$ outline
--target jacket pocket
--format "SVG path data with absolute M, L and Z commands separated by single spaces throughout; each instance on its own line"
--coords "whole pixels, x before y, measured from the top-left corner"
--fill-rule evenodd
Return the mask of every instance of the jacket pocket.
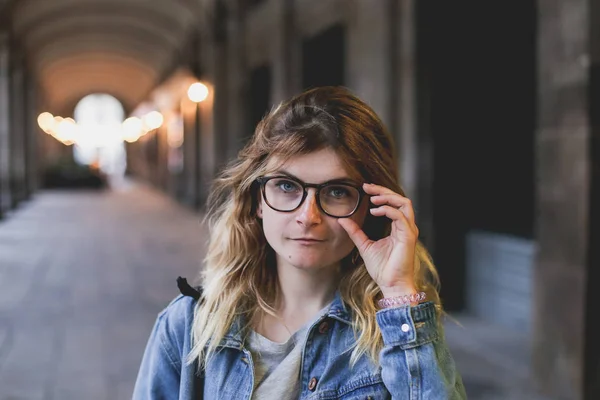
M 346 382 L 340 384 L 337 388 L 333 389 L 325 388 L 317 392 L 314 397 L 310 395 L 309 399 L 330 400 L 386 400 L 391 399 L 391 395 L 387 390 L 383 382 L 379 373 L 377 374 L 353 378 Z

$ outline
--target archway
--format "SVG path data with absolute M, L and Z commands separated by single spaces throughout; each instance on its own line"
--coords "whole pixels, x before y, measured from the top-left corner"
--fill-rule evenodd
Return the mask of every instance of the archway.
M 123 182 L 126 166 L 126 155 L 122 132 L 122 124 L 125 114 L 122 104 L 113 96 L 101 93 L 94 93 L 86 96 L 79 101 L 74 110 L 74 117 L 81 130 L 81 138 L 74 146 L 74 158 L 78 163 L 96 166 L 101 172 L 107 175 L 111 186 L 119 185 Z

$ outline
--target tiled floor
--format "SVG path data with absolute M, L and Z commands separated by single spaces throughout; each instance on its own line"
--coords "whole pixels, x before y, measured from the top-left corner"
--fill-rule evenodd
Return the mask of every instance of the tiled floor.
M 130 398 L 142 353 L 156 315 L 178 292 L 175 281 L 178 275 L 195 278 L 205 246 L 206 230 L 200 225 L 200 216 L 180 206 L 165 196 L 147 187 L 134 184 L 130 189 L 113 192 L 42 192 L 0 224 L 0 400 L 117 400 Z M 512 369 L 510 375 L 505 374 L 511 363 L 518 366 L 520 361 L 512 359 L 503 350 L 509 336 L 462 317 L 465 329 L 452 325 L 447 328 L 448 341 L 464 379 L 470 399 L 534 399 L 524 388 L 528 385 L 522 381 L 515 385 L 512 377 L 526 375 L 526 368 Z M 512 382 L 510 391 L 504 388 L 507 382 Z M 476 335 L 488 340 L 477 340 Z

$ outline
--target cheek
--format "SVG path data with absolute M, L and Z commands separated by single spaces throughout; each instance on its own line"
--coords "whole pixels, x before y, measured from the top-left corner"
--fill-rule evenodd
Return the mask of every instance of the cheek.
M 345 251 L 349 251 L 355 246 L 353 241 L 350 238 L 346 231 L 341 227 L 337 221 L 335 221 L 331 228 L 333 235 L 335 239 L 334 244 L 337 249 Z M 352 217 L 351 219 L 355 222 L 361 227 L 362 220 L 357 220 Z
M 354 242 L 350 239 L 345 231 L 344 231 L 339 235 L 340 239 L 336 244 L 336 250 L 344 254 L 344 255 L 350 252 L 355 246 Z
M 268 242 L 273 246 L 277 242 L 281 240 L 282 236 L 286 230 L 286 226 L 289 222 L 286 220 L 286 216 L 278 213 L 263 205 L 261 214 L 262 216 L 262 222 L 263 232 Z
M 369 214 L 369 203 L 368 199 L 364 199 L 366 200 L 363 200 L 359 208 L 355 214 L 350 218 L 362 228 L 363 225 L 366 218 L 367 214 Z
M 350 217 L 359 227 L 363 228 L 364 223 L 368 212 L 367 204 L 362 204 L 358 211 L 351 217 Z M 351 247 L 355 245 L 354 244 L 346 232 L 342 227 L 337 224 L 340 231 L 338 237 L 344 238 L 341 240 L 345 243 L 349 242 Z

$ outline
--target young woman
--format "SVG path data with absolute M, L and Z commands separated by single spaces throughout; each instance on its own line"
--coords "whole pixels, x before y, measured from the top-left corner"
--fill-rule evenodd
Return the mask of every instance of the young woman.
M 308 90 L 273 110 L 259 124 L 252 139 L 215 182 L 208 201 L 209 245 L 202 272 L 200 293 L 179 281 L 183 293 L 159 314 L 144 355 L 134 391 L 134 399 L 428 399 L 466 399 L 463 383 L 446 345 L 440 318 L 443 312 L 438 293 L 438 275 L 426 249 L 419 241 L 413 206 L 399 186 L 393 140 L 374 111 L 345 88 L 325 87 Z

